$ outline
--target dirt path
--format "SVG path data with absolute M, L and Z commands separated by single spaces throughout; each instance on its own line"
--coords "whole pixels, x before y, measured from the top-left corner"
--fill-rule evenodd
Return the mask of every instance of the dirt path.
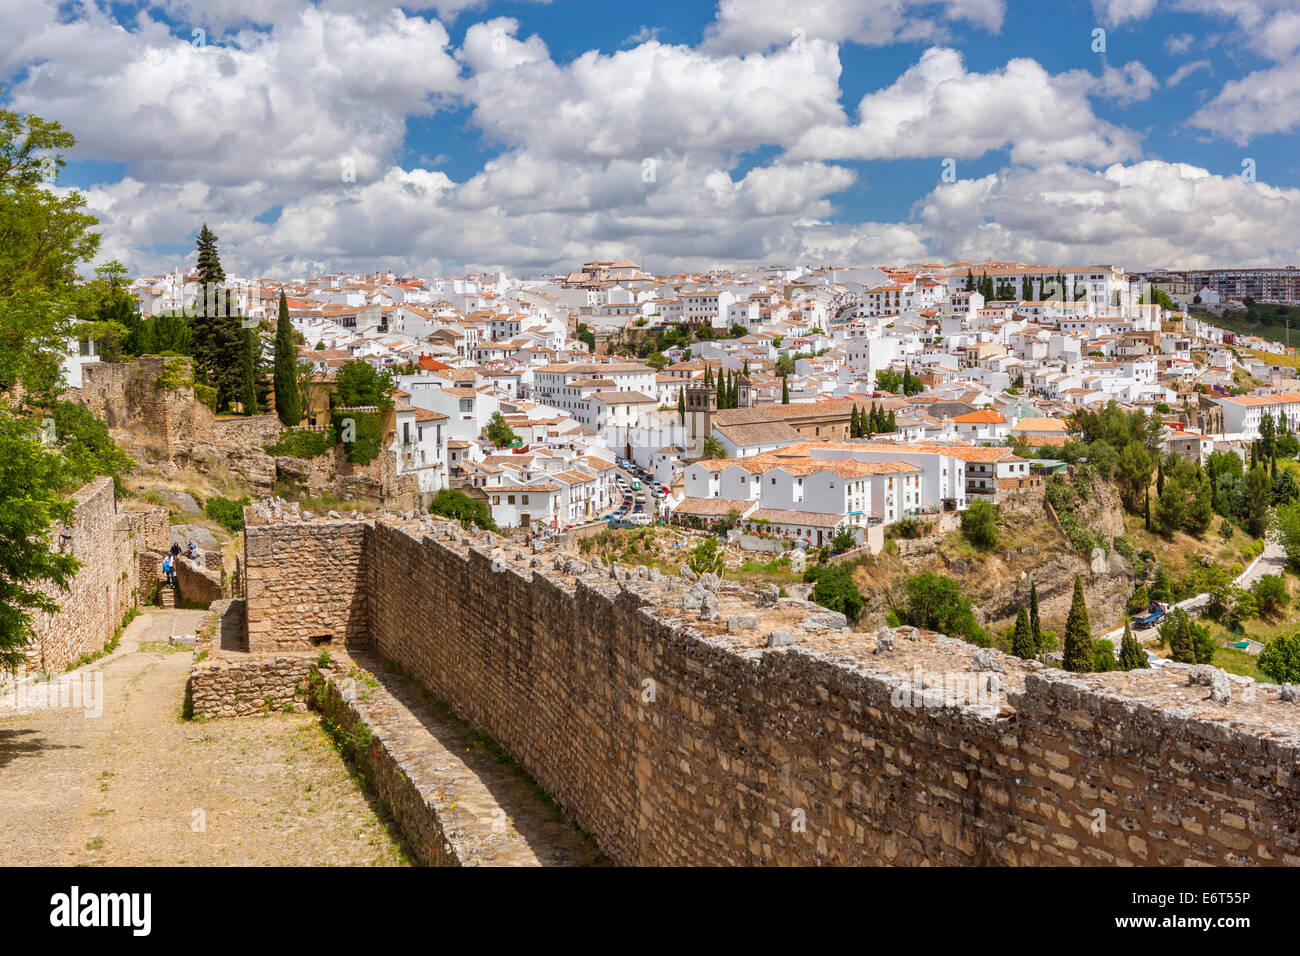
M 401 853 L 311 715 L 286 714 L 188 723 L 179 718 L 192 652 L 167 647 L 169 635 L 193 633 L 206 612 L 151 610 L 139 616 L 124 632 L 117 652 L 74 673 L 87 691 L 80 707 L 0 707 L 0 865 L 387 865 L 404 863 Z M 102 681 L 102 713 L 94 716 L 94 680 Z

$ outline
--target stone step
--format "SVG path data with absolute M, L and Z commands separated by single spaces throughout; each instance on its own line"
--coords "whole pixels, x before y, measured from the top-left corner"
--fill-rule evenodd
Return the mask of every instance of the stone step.
M 174 608 L 176 604 L 176 600 L 174 587 L 166 583 L 162 583 L 159 590 L 160 602 L 164 608 Z

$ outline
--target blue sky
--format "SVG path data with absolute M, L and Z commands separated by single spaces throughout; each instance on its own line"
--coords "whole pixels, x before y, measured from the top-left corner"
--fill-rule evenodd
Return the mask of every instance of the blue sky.
M 0 0 L 0 81 L 6 106 L 61 121 L 79 138 L 59 186 L 80 188 L 103 225 L 105 254 L 145 273 L 180 265 L 201 222 L 213 224 L 232 268 L 287 277 L 317 270 L 388 268 L 443 272 L 499 267 L 527 275 L 605 256 L 640 255 L 656 268 L 688 269 L 775 260 L 860 265 L 976 259 L 1113 262 L 1133 267 L 1288 264 L 1300 260 L 1300 164 L 1294 141 L 1300 118 L 1300 9 L 1285 0 L 1073 0 L 1049 4 L 1002 0 L 723 0 L 719 3 L 482 2 L 443 0 L 394 10 L 381 1 L 234 0 L 215 6 L 188 0 L 110 4 Z

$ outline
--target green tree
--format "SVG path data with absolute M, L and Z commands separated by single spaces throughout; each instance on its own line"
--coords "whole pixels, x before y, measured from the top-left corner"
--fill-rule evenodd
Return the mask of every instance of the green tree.
M 486 502 L 471 498 L 462 491 L 454 489 L 442 489 L 434 498 L 429 507 L 429 513 L 458 520 L 465 526 L 474 525 L 490 531 L 496 531 L 497 527 Z
M 50 548 L 49 540 L 53 524 L 70 522 L 74 503 L 66 494 L 74 480 L 68 464 L 59 453 L 41 440 L 34 420 L 0 411 L 0 539 L 0 667 L 14 671 L 24 659 L 22 648 L 32 640 L 32 612 L 55 613 L 60 608 L 52 587 L 66 590 L 79 565 L 73 555 Z
M 995 547 L 998 541 L 997 520 L 997 508 L 988 501 L 976 500 L 969 504 L 961 517 L 961 529 L 964 536 L 978 549 L 987 550 Z
M 727 450 L 720 440 L 710 435 L 703 440 L 701 449 L 703 460 L 709 460 L 724 459 L 728 457 Z
M 67 587 L 78 566 L 74 556 L 50 545 L 56 523 L 70 521 L 74 504 L 70 493 L 117 452 L 101 422 L 88 427 L 86 410 L 56 400 L 63 387 L 61 367 L 68 340 L 78 337 L 74 315 L 96 316 L 104 303 L 105 287 L 116 282 L 117 270 L 109 269 L 98 284 L 79 282 L 80 267 L 97 253 L 100 239 L 80 191 L 50 189 L 64 164 L 61 152 L 74 146 L 74 138 L 57 123 L 0 108 L 0 392 L 7 392 L 0 401 L 0 667 L 17 668 L 32 636 L 32 613 L 55 613 L 59 608 L 59 591 Z
M 1136 512 L 1149 486 L 1155 465 L 1150 453 L 1141 441 L 1131 439 L 1124 446 L 1119 456 L 1117 477 L 1123 502 L 1130 511 Z
M 1257 466 L 1246 474 L 1243 482 L 1240 515 L 1247 531 L 1253 537 L 1262 537 L 1268 529 L 1273 496 L 1273 483 L 1267 470 Z
M 224 409 L 239 401 L 243 393 L 247 343 L 238 315 L 226 293 L 224 269 L 221 264 L 217 247 L 218 238 L 204 223 L 196 240 L 198 254 L 197 273 L 198 290 L 191 327 L 192 348 L 196 366 L 195 377 L 216 390 L 217 406 Z
M 1093 640 L 1093 657 L 1091 670 L 1095 672 L 1105 672 L 1119 669 L 1116 659 L 1114 646 L 1112 642 L 1103 638 Z
M 1087 672 L 1092 670 L 1095 665 L 1093 649 L 1093 641 L 1081 578 L 1076 577 L 1072 604 L 1067 619 L 1062 665 L 1064 669 L 1074 672 Z
M 260 349 L 260 337 L 255 329 L 245 327 L 243 331 L 245 342 L 242 369 L 241 403 L 244 415 L 254 415 L 258 412 L 257 389 L 257 368 Z
M 1161 640 L 1170 647 L 1170 658 L 1176 662 L 1196 663 L 1195 650 L 1192 642 L 1191 621 L 1185 611 L 1180 608 L 1174 611 L 1160 627 Z
M 784 405 L 790 405 L 790 396 L 788 378 L 783 376 L 782 379 L 782 390 L 781 403 Z
M 905 580 L 903 587 L 906 602 L 903 607 L 895 609 L 902 620 L 911 625 L 959 637 L 987 647 L 990 639 L 975 619 L 970 599 L 963 593 L 957 581 L 950 577 L 924 571 Z
M 340 367 L 335 377 L 335 396 L 336 404 L 343 407 L 353 407 L 374 406 L 384 411 L 392 405 L 393 382 L 387 372 L 376 368 L 364 360 L 356 359 L 345 363 Z
M 519 440 L 519 436 L 511 428 L 500 411 L 495 411 L 491 416 L 485 430 L 487 439 L 498 448 L 504 448 L 509 447 Z
M 840 527 L 832 537 L 830 542 L 830 546 L 835 553 L 842 553 L 854 549 L 857 545 L 856 537 L 852 529 L 848 527 Z
M 825 565 L 817 578 L 816 583 L 810 595 L 812 601 L 831 610 L 843 613 L 850 623 L 855 622 L 864 604 L 863 597 L 853 582 L 849 572 L 839 565 Z
M 281 422 L 287 426 L 298 426 L 303 416 L 302 396 L 299 389 L 297 347 L 295 342 L 285 292 L 280 290 L 275 339 L 273 376 L 276 412 Z
M 1269 680 L 1278 683 L 1286 683 L 1293 684 L 1300 683 L 1300 634 L 1293 635 L 1279 635 L 1269 642 L 1259 656 L 1257 664 L 1259 673 Z
M 1037 649 L 1032 631 L 1027 608 L 1021 604 L 1017 617 L 1012 642 L 1012 654 L 1023 659 L 1032 659 L 1036 657 Z
M 78 281 L 79 264 L 92 258 L 99 248 L 100 235 L 92 230 L 97 220 L 84 212 L 85 198 L 75 189 L 59 193 L 42 187 L 43 180 L 51 180 L 63 166 L 61 151 L 72 147 L 75 139 L 57 123 L 0 108 L 0 393 L 20 382 L 26 395 L 36 402 L 52 400 L 62 388 L 61 365 L 67 339 L 75 337 L 73 315 L 89 314 L 94 306 L 94 292 Z
M 684 394 L 684 388 L 679 390 L 677 404 L 679 423 L 684 425 L 685 421 L 686 409 Z
M 1262 575 L 1250 588 L 1260 617 L 1270 619 L 1276 618 L 1290 605 L 1291 597 L 1284 576 L 1280 574 Z
M 1035 581 L 1031 581 L 1029 611 L 1031 633 L 1036 651 L 1042 653 L 1044 641 L 1040 618 L 1038 595 Z
M 1149 668 L 1150 664 L 1145 653 L 1133 635 L 1130 626 L 1126 623 L 1119 653 L 1119 670 L 1129 670 Z

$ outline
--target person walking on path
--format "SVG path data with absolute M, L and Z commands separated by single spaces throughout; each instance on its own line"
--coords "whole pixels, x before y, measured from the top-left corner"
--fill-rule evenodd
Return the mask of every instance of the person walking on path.
M 167 585 L 175 587 L 174 557 L 170 553 L 164 558 L 163 569 L 167 579 Z

